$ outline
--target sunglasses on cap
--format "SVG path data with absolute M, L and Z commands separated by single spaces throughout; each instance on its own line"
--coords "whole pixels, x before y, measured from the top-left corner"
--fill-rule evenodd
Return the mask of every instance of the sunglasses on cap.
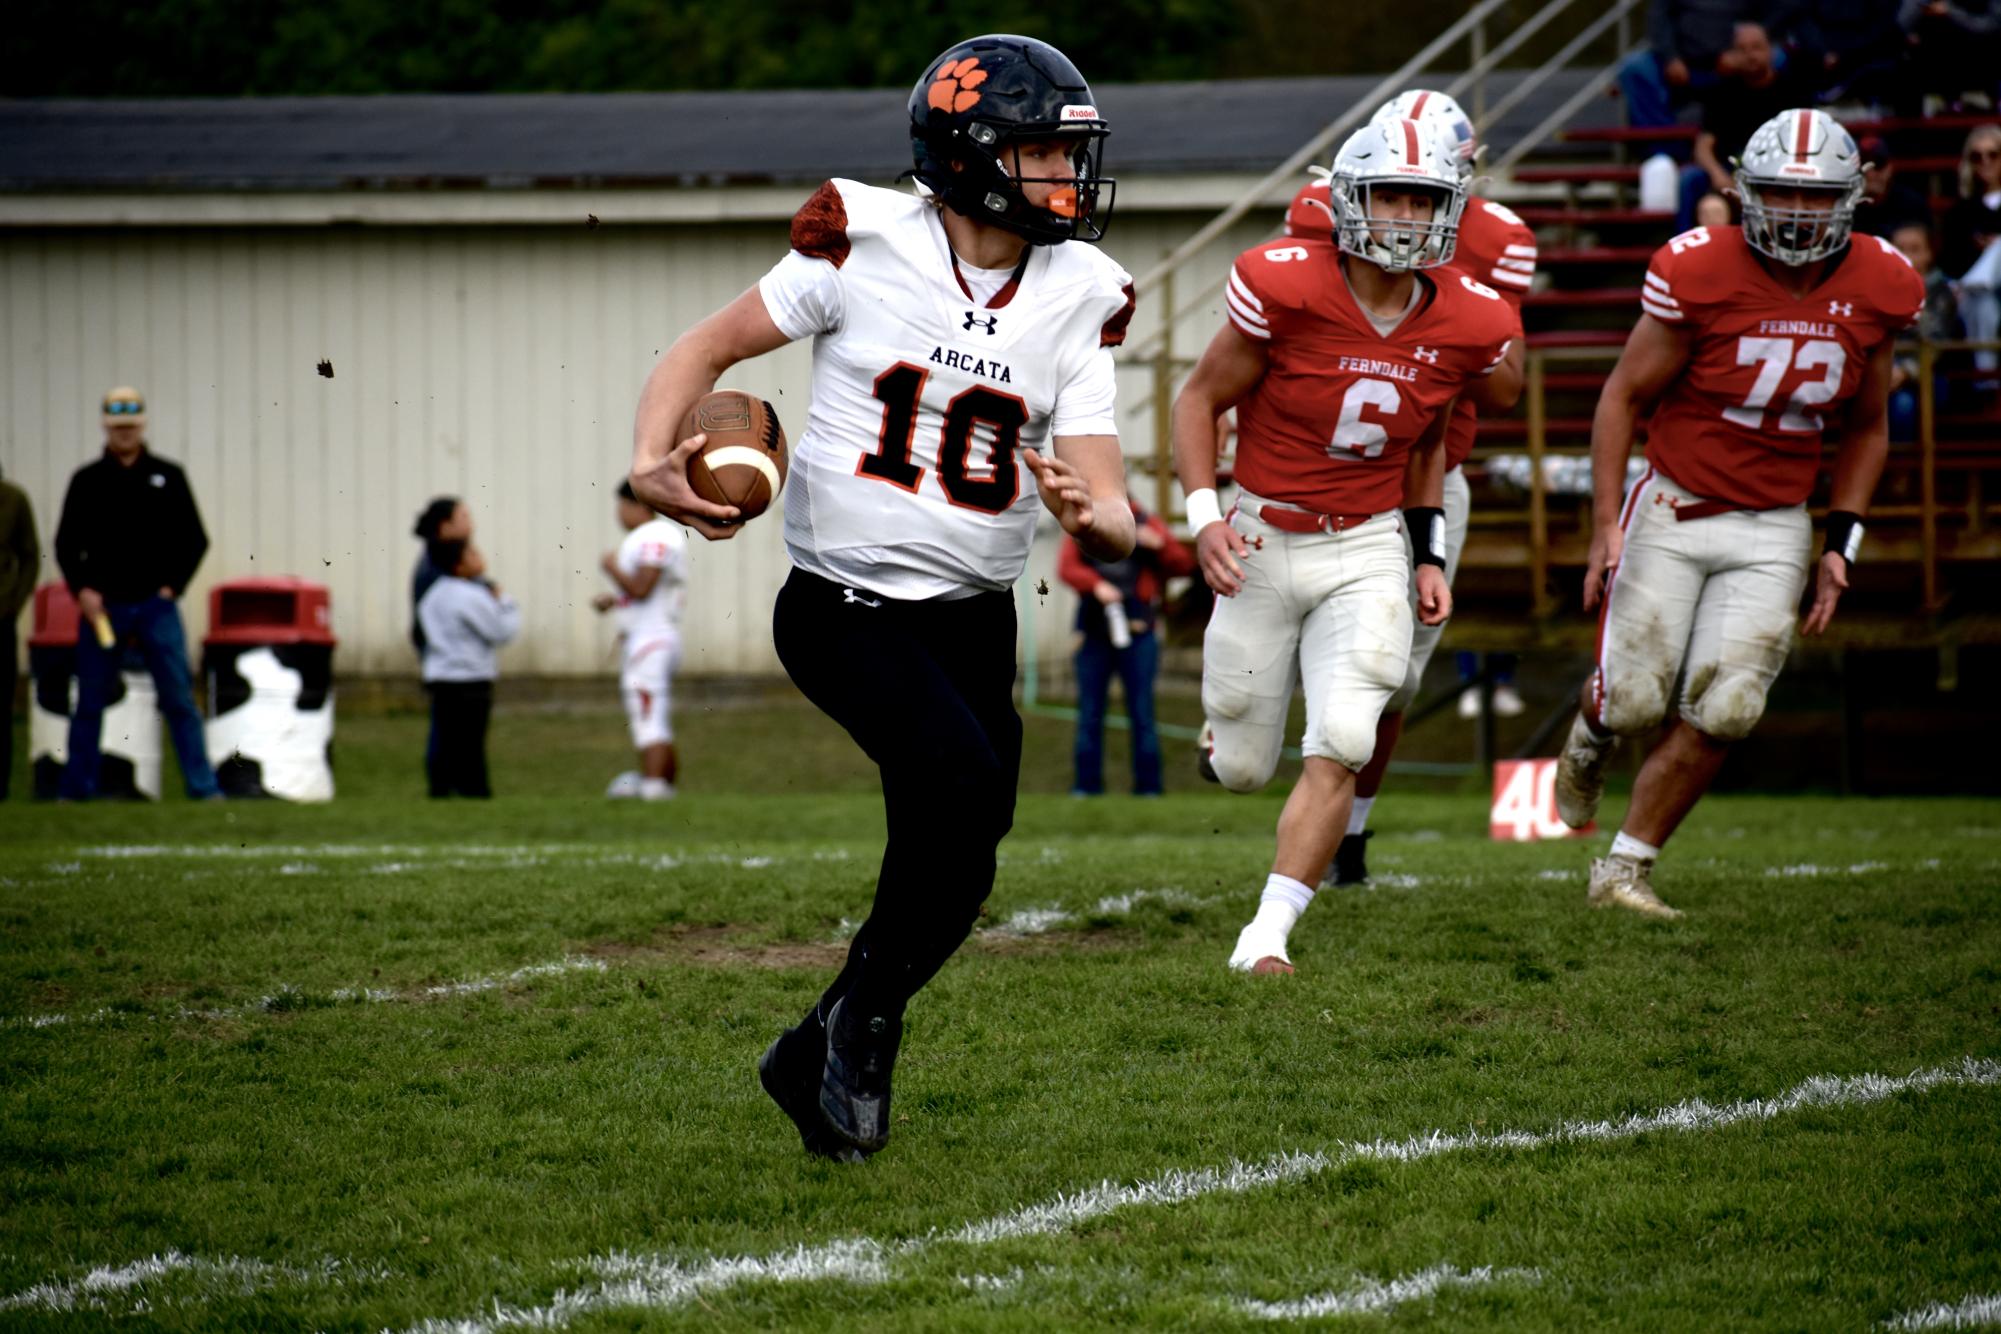
M 107 415 L 142 415 L 145 410 L 143 403 L 135 400 L 106 401 L 103 406 L 103 412 Z

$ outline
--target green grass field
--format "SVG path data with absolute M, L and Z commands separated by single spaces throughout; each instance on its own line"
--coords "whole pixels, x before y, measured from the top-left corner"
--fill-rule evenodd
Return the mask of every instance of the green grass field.
M 891 1148 L 860 1168 L 811 1161 L 755 1084 L 754 1058 L 820 987 L 870 898 L 882 819 L 866 766 L 806 709 L 689 710 L 685 795 L 664 809 L 594 797 L 624 758 L 621 723 L 608 715 L 520 714 L 496 724 L 494 803 L 437 805 L 419 796 L 420 718 L 344 717 L 337 803 L 0 808 L 0 1327 L 307 1330 L 1247 1328 L 1285 1322 L 1432 1328 L 1849 1329 L 2001 1310 L 2001 829 L 1992 802 L 1727 796 L 1698 810 L 1656 878 L 1688 920 L 1670 925 L 1585 908 L 1585 845 L 1488 842 L 1485 796 L 1392 789 L 1379 807 L 1371 889 L 1323 894 L 1294 935 L 1294 979 L 1231 976 L 1222 962 L 1263 881 L 1281 790 L 1239 799 L 1191 783 L 1185 746 L 1169 748 L 1178 791 L 1159 801 L 1065 799 L 1068 730 L 1032 720 L 1023 801 L 982 930 L 911 1010 Z

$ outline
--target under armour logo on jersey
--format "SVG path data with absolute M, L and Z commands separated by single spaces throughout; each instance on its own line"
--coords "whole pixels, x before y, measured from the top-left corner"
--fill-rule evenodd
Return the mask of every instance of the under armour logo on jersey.
M 987 333 L 991 336 L 996 333 L 998 316 L 978 317 L 974 311 L 968 310 L 965 314 L 963 329 L 969 331 L 977 325 L 983 325 Z
M 1413 353 L 1415 358 L 1428 364 L 1436 365 L 1440 354 L 1438 350 L 1418 346 Z
M 843 588 L 844 603 L 859 604 L 878 609 L 882 604 L 880 600 L 872 600 L 858 595 L 854 588 Z
M 1852 316 L 1855 305 L 1851 302 L 1844 302 L 1836 300 L 1830 300 L 1829 305 L 1830 314 L 1838 316 Z

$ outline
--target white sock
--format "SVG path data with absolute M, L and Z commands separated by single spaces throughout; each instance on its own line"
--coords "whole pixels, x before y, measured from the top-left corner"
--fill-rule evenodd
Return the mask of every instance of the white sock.
M 1269 876 L 1262 893 L 1260 904 L 1252 925 L 1275 929 L 1281 938 L 1285 937 L 1314 897 L 1315 889 L 1291 878 L 1274 873 Z
M 1365 832 L 1369 814 L 1377 798 L 1371 797 L 1366 798 L 1358 796 L 1353 799 L 1351 811 L 1346 830 L 1347 835 L 1356 836 Z
M 1627 857 L 1637 861 L 1653 861 L 1659 856 L 1660 849 L 1631 836 L 1622 830 L 1615 837 L 1610 850 L 1610 855 Z
M 674 793 L 672 786 L 664 778 L 644 777 L 640 784 L 640 795 L 646 799 L 662 799 L 671 797 Z

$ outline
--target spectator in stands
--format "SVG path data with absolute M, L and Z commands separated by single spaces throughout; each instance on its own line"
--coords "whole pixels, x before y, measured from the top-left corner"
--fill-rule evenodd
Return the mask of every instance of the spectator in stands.
M 1853 231 L 1886 238 L 1907 224 L 1917 223 L 1929 230 L 1932 214 L 1927 200 L 1916 192 L 1895 182 L 1895 168 L 1887 143 L 1880 135 L 1868 135 L 1857 141 L 1864 168 L 1864 192 L 1855 216 Z
M 32 594 L 39 569 L 39 543 L 31 505 L 25 492 L 13 484 L 0 479 L 0 619 L 4 619 L 0 637 L 0 705 L 5 705 L 0 714 L 0 801 L 9 796 L 13 753 L 13 714 L 19 666 L 16 624 Z
M 1121 680 L 1130 729 L 1134 795 L 1155 797 L 1163 792 L 1162 758 L 1154 711 L 1154 686 L 1159 658 L 1157 626 L 1165 580 L 1194 573 L 1195 558 L 1159 518 L 1134 503 L 1136 547 L 1121 561 L 1100 561 L 1086 554 L 1074 540 L 1066 535 L 1058 556 L 1058 577 L 1081 595 L 1076 627 L 1081 639 L 1075 661 L 1078 695 L 1072 796 L 1094 796 L 1103 794 L 1103 734 L 1111 679 L 1115 672 Z
M 1674 125 L 1677 111 L 1718 82 L 1744 73 L 1736 29 L 1746 21 L 1763 25 L 1766 32 L 1786 32 L 1797 9 L 1786 0 L 1651 0 L 1648 15 L 1648 48 L 1622 64 L 1617 77 L 1627 108 L 1628 124 L 1639 127 Z M 1768 58 L 1783 66 L 1783 54 Z
M 1942 268 L 1960 282 L 1960 312 L 1968 339 L 1994 341 L 2001 333 L 2001 248 L 1994 243 L 2001 234 L 2001 125 L 1982 125 L 1968 135 L 1960 166 L 1960 197 L 1945 215 Z M 2001 367 L 2001 355 L 1993 351 L 1975 351 L 1974 362 L 1984 372 Z M 1983 390 L 1996 387 L 1990 382 L 1982 385 Z
M 1729 198 L 1712 190 L 1703 194 L 1696 202 L 1693 212 L 1693 222 L 1695 226 L 1716 228 L 1730 225 L 1733 221 L 1733 213 Z
M 1907 35 L 1910 91 L 1906 92 L 1900 109 L 1907 114 L 1930 114 L 1937 110 L 1965 110 L 1972 94 L 1984 99 L 1988 110 L 1996 106 L 1997 77 L 2001 77 L 2001 6 L 1994 0 L 1902 0 L 1898 20 Z
M 1899 0 L 1812 0 L 1789 35 L 1822 103 L 1861 102 L 1874 106 L 1894 102 L 1907 42 L 1899 17 Z
M 1770 36 L 1763 24 L 1742 21 L 1735 26 L 1727 73 L 1711 83 L 1701 94 L 1702 116 L 1693 151 L 1694 163 L 1683 174 L 1679 228 L 1684 230 L 1693 224 L 1694 205 L 1706 190 L 1724 194 L 1734 193 L 1732 164 L 1757 128 L 1782 111 L 1809 103 L 1807 91 L 1778 65 Z
M 1903 253 L 1926 282 L 1926 299 L 1913 332 L 1925 341 L 1949 341 L 1962 337 L 1954 286 L 1936 262 L 1931 227 L 1926 221 L 1912 220 L 1899 225 L 1887 238 Z M 1893 369 L 1889 406 L 1892 438 L 1899 441 L 1915 440 L 1919 415 L 1919 387 L 1920 361 L 1917 355 L 1902 348 Z M 1949 353 L 1935 362 L 1934 403 L 1943 407 L 1951 397 L 1951 382 L 1938 372 L 1949 367 L 1952 359 Z
M 422 674 L 432 705 L 432 742 L 425 757 L 430 796 L 491 797 L 484 743 L 491 713 L 498 649 L 515 638 L 520 626 L 519 606 L 486 578 L 483 556 L 462 539 L 431 543 L 428 559 L 438 575 L 419 604 L 418 613 L 425 639 Z
M 107 446 L 99 459 L 75 471 L 66 494 L 55 539 L 55 556 L 78 607 L 77 698 L 70 725 L 67 762 L 59 790 L 64 800 L 88 800 L 96 794 L 103 715 L 119 672 L 126 640 L 136 642 L 154 682 L 189 797 L 202 801 L 222 796 L 206 750 L 203 721 L 194 700 L 184 629 L 175 604 L 204 556 L 208 540 L 184 472 L 178 465 L 151 453 L 145 438 L 145 405 L 138 390 L 122 386 L 108 392 L 101 407 Z

